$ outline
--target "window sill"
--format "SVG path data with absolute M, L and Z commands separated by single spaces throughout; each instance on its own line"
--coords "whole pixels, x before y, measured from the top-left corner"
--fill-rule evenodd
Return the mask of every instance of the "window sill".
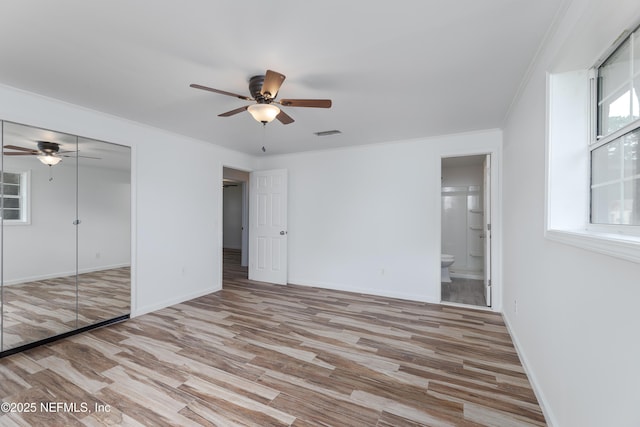
M 2 223 L 3 226 L 20 226 L 31 225 L 31 224 L 30 220 L 19 221 L 15 220 L 6 220 L 2 221 Z
M 544 236 L 550 240 L 578 247 L 587 250 L 630 261 L 640 264 L 640 237 L 598 232 L 583 230 L 547 230 Z

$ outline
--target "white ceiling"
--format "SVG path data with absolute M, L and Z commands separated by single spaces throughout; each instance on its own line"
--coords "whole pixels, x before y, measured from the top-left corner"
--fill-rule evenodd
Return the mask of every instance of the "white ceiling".
M 258 1 L 186 0 L 113 0 L 100 2 L 81 0 L 10 0 L 0 15 L 0 83 L 5 84 L 252 154 L 264 155 L 260 147 L 267 146 L 266 155 L 416 138 L 500 127 L 543 37 L 564 0 L 426 0 L 400 1 L 328 0 L 312 2 L 289 0 Z M 246 112 L 224 119 L 216 115 L 246 105 L 247 101 L 190 88 L 191 82 L 249 96 L 248 79 L 271 68 L 288 76 L 277 97 L 282 98 L 332 98 L 332 109 L 284 108 L 297 121 L 286 126 L 275 121 L 264 128 Z M 343 134 L 319 138 L 312 133 L 337 129 Z

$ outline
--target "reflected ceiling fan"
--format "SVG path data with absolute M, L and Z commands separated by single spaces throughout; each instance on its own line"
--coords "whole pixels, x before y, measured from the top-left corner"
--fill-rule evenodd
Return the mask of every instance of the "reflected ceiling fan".
M 252 97 L 237 94 L 204 86 L 197 84 L 191 84 L 190 87 L 233 97 L 248 101 L 255 101 L 256 103 L 238 108 L 218 115 L 221 117 L 228 117 L 247 111 L 258 121 L 265 124 L 277 119 L 283 124 L 290 124 L 295 120 L 279 108 L 276 104 L 287 107 L 297 107 L 330 108 L 333 102 L 328 99 L 284 99 L 276 101 L 277 94 L 286 77 L 282 74 L 271 70 L 267 70 L 265 75 L 259 75 L 251 77 L 249 81 L 249 91 Z
M 70 155 L 67 153 L 76 153 L 76 151 L 60 151 L 60 144 L 58 143 L 46 141 L 36 141 L 38 149 L 29 148 L 12 145 L 5 145 L 4 148 L 3 154 L 7 156 L 26 156 L 31 155 L 35 156 L 44 164 L 50 166 L 56 165 L 62 161 L 62 157 L 77 157 L 74 155 Z M 76 156 L 80 157 L 100 160 L 97 157 L 83 156 Z M 12 151 L 5 151 L 7 150 L 14 150 Z

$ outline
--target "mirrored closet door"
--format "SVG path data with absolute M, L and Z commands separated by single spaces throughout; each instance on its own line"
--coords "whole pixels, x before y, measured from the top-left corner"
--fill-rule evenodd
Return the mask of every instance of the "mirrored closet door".
M 2 354 L 81 329 L 128 317 L 130 310 L 130 199 L 130 148 L 62 133 L 9 122 L 2 122 L 2 142 L 3 146 L 1 188 L 2 239 L 0 300 L 1 308 L 0 349 Z
M 130 275 L 131 243 L 130 219 L 131 215 L 131 193 L 130 148 L 122 146 L 84 138 L 78 138 L 78 217 L 80 221 L 78 228 L 78 327 L 94 324 L 130 313 L 131 285 Z

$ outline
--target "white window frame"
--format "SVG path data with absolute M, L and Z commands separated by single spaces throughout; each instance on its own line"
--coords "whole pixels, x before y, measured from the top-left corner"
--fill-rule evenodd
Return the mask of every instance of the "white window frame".
M 17 196 L 6 196 L 2 195 L 3 197 L 16 198 L 21 199 L 20 219 L 6 219 L 2 218 L 3 225 L 30 225 L 31 223 L 30 209 L 31 181 L 31 171 L 29 170 L 23 171 L 3 170 L 2 173 L 8 173 L 15 174 L 20 176 L 20 194 Z
M 602 65 L 614 55 L 617 51 L 625 42 L 629 41 L 631 49 L 631 58 L 633 63 L 633 54 L 636 49 L 640 52 L 640 46 L 634 46 L 634 36 L 640 32 L 640 26 L 632 31 L 625 31 L 618 39 L 596 63 L 590 71 L 590 111 L 589 120 L 590 134 L 589 149 L 590 166 L 593 152 L 597 149 L 621 139 L 627 134 L 640 129 L 640 118 L 635 120 L 620 128 L 606 135 L 599 135 L 599 124 L 600 120 L 599 113 L 598 81 L 599 70 Z M 592 206 L 591 201 L 593 186 L 591 180 L 591 167 L 589 173 L 589 179 L 590 189 L 589 196 L 589 220 L 586 227 L 587 230 L 599 233 L 620 235 L 627 236 L 636 236 L 640 237 L 640 225 L 611 224 L 597 223 L 593 223 L 591 219 L 592 213 Z M 640 70 L 632 70 L 630 77 L 631 82 L 640 75 Z M 631 179 L 621 177 L 613 182 L 620 182 Z M 640 174 L 630 178 L 640 178 Z
M 545 220 L 545 237 L 550 240 L 637 263 L 640 263 L 640 235 L 636 234 L 636 227 L 628 225 L 610 225 L 590 224 L 591 204 L 591 151 L 596 135 L 597 103 L 594 83 L 595 71 L 633 31 L 627 31 L 618 38 L 619 43 L 607 49 L 598 62 L 590 69 L 547 73 L 546 185 L 545 194 L 546 215 Z M 632 125 L 619 130 L 618 136 L 629 131 Z M 605 144 L 606 140 L 600 139 L 597 144 Z M 638 21 L 630 29 L 638 26 Z

